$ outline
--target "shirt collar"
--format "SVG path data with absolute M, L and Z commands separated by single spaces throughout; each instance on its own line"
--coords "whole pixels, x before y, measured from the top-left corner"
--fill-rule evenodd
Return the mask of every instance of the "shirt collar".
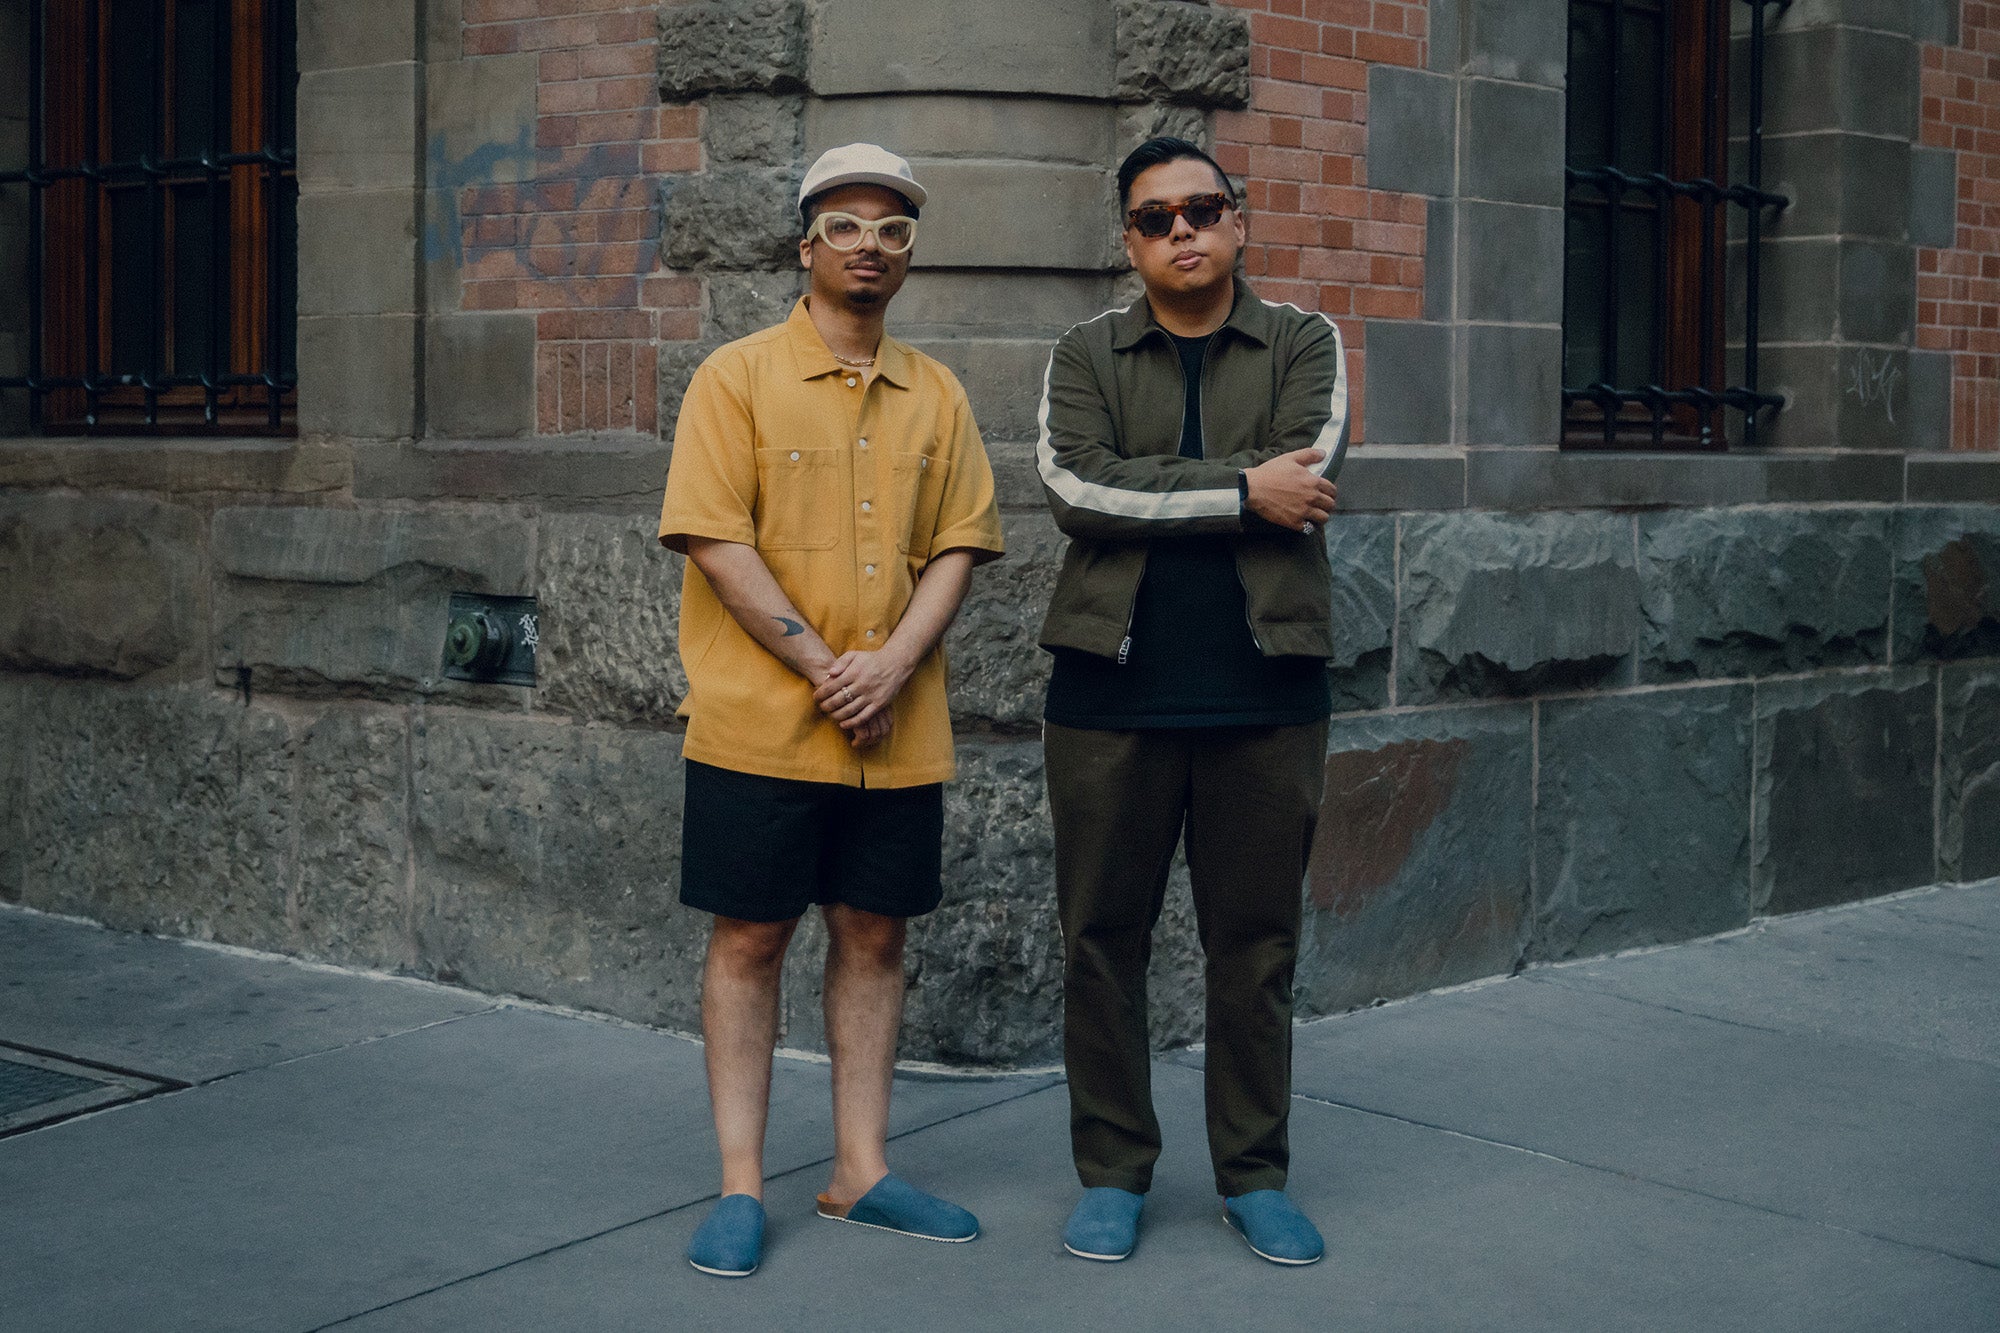
M 841 365 L 827 347 L 810 317 L 807 297 L 800 296 L 784 326 L 803 381 L 834 373 L 851 374 L 854 368 Z M 874 369 L 878 378 L 901 388 L 909 388 L 912 381 L 911 349 L 885 333 L 878 347 Z
M 1231 312 L 1221 327 L 1261 345 L 1268 345 L 1270 338 L 1271 312 L 1241 277 L 1233 277 L 1233 303 Z M 1156 333 L 1168 339 L 1168 331 L 1158 323 L 1147 300 L 1143 298 L 1112 317 L 1114 351 L 1128 350 Z

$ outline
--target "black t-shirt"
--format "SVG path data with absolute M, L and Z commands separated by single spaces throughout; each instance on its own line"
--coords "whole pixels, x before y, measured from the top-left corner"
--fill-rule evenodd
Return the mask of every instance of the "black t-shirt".
M 1073 649 L 1057 648 L 1045 709 L 1047 721 L 1081 729 L 1131 729 L 1294 724 L 1324 719 L 1332 710 L 1325 661 L 1310 656 L 1265 657 L 1253 640 L 1231 535 L 1155 538 L 1149 545 L 1146 568 L 1135 601 L 1124 663 Z M 1180 455 L 1192 458 L 1204 457 L 1200 405 L 1201 370 L 1212 335 L 1195 338 L 1173 337 L 1181 358 L 1185 389 Z

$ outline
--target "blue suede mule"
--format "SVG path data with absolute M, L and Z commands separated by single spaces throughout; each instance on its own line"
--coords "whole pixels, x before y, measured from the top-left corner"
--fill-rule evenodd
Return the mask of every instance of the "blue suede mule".
M 744 1277 L 754 1272 L 760 1264 L 766 1214 L 760 1202 L 748 1194 L 731 1194 L 720 1199 L 691 1238 L 686 1251 L 688 1262 L 699 1271 L 723 1277 Z
M 1125 1259 L 1135 1247 L 1138 1222 L 1144 1199 L 1143 1195 L 1113 1187 L 1093 1187 L 1086 1190 L 1074 1209 L 1063 1232 L 1063 1245 L 1069 1253 L 1085 1259 L 1109 1262 Z
M 825 1193 L 818 1196 L 817 1213 L 822 1217 L 925 1239 L 953 1243 L 969 1241 L 978 1236 L 978 1220 L 968 1211 L 918 1189 L 891 1173 L 878 1182 L 853 1205 L 842 1206 Z
M 1254 1252 L 1271 1262 L 1287 1265 L 1305 1265 L 1318 1261 L 1324 1254 L 1324 1241 L 1311 1221 L 1280 1190 L 1264 1189 L 1224 1200 L 1224 1213 L 1229 1224 L 1241 1234 Z

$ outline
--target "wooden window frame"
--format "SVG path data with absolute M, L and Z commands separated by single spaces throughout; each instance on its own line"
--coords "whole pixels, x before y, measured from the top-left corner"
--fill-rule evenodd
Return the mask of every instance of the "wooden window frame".
M 281 19 L 266 0 L 216 0 L 227 6 L 229 97 L 212 111 L 228 121 L 222 153 L 232 159 L 278 150 L 287 159 L 280 165 L 235 160 L 212 171 L 228 202 L 213 263 L 227 290 L 215 314 L 228 322 L 221 369 L 228 382 L 214 385 L 214 419 L 209 414 L 210 389 L 201 384 L 145 384 L 144 378 L 201 374 L 209 353 L 183 358 L 174 346 L 177 287 L 174 271 L 178 190 L 209 183 L 211 172 L 197 163 L 157 176 L 141 171 L 107 171 L 52 181 L 43 194 L 43 359 L 47 378 L 99 377 L 97 393 L 75 385 L 46 390 L 40 424 L 49 431 L 103 434 L 164 433 L 288 435 L 296 433 L 295 392 L 289 384 L 274 387 L 261 381 L 277 352 L 273 229 L 277 192 L 297 190 L 291 145 L 274 143 L 277 99 L 292 92 L 270 86 L 279 72 L 271 55 Z M 113 12 L 130 13 L 129 0 L 47 0 L 41 78 L 45 112 L 44 163 L 55 171 L 112 164 L 111 45 L 120 35 Z M 137 378 L 121 365 L 113 383 L 113 196 L 121 192 L 151 194 L 157 226 L 149 226 L 153 283 L 147 365 Z M 176 0 L 157 0 L 142 20 L 156 24 L 157 75 L 144 160 L 168 163 L 199 157 L 204 148 L 174 142 Z
M 1632 187 L 1616 192 L 1627 215 L 1666 214 L 1666 224 L 1653 271 L 1639 279 L 1655 289 L 1653 375 L 1645 385 L 1617 383 L 1618 366 L 1604 366 L 1600 343 L 1600 381 L 1620 391 L 1706 389 L 1719 396 L 1726 381 L 1727 315 L 1725 296 L 1728 209 L 1718 196 L 1728 179 L 1729 0 L 1570 0 L 1571 14 L 1582 8 L 1659 14 L 1667 57 L 1654 73 L 1661 80 L 1655 97 L 1661 159 L 1655 169 L 1672 182 L 1710 186 L 1709 194 Z M 1561 440 L 1563 448 L 1717 450 L 1728 447 L 1721 402 L 1703 406 L 1684 402 L 1653 405 L 1634 397 L 1619 404 L 1608 438 L 1602 404 L 1565 394 Z M 1569 179 L 1565 194 L 1565 230 L 1578 212 L 1594 217 L 1613 204 L 1614 191 Z M 1616 255 L 1606 254 L 1605 270 L 1609 283 L 1631 282 L 1635 275 Z M 1567 383 L 1571 328 L 1566 264 L 1563 365 L 1567 390 L 1588 388 Z M 1579 108 L 1579 80 L 1570 78 L 1568 114 L 1611 115 L 1611 107 Z M 1603 320 L 1616 321 L 1617 294 L 1603 304 Z M 1570 168 L 1595 168 L 1609 164 L 1568 162 Z M 1606 148 L 1616 164 L 1618 144 Z

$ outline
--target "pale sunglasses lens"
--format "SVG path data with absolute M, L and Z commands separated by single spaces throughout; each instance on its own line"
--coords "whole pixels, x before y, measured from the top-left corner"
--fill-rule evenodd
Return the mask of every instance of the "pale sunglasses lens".
M 907 251 L 913 242 L 915 221 L 905 217 L 893 217 L 879 221 L 877 225 L 877 243 L 886 251 L 897 254 Z
M 863 231 L 858 220 L 842 214 L 823 214 L 818 221 L 821 234 L 828 244 L 838 250 L 849 250 L 858 245 Z

